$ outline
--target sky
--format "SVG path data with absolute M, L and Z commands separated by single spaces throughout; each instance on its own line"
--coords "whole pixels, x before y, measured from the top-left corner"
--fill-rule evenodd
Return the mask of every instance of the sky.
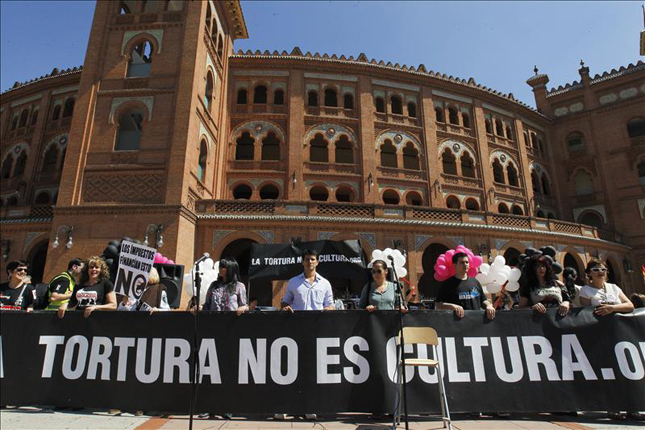
M 531 106 L 535 105 L 531 89 L 525 82 L 532 74 L 535 65 L 550 78 L 549 88 L 579 80 L 580 59 L 584 60 L 593 75 L 645 59 L 639 55 L 639 33 L 644 29 L 642 1 L 513 2 L 509 1 L 493 2 L 349 1 L 241 1 L 250 38 L 235 42 L 235 49 L 291 51 L 295 45 L 306 51 L 358 57 L 362 51 L 371 59 L 417 66 L 423 63 L 426 69 L 464 79 L 474 78 L 476 82 L 504 93 L 513 93 L 515 97 Z M 0 5 L 0 90 L 5 91 L 16 81 L 25 81 L 51 72 L 54 67 L 67 68 L 81 65 L 84 59 L 95 3 L 91 1 L 21 1 L 1 0 Z

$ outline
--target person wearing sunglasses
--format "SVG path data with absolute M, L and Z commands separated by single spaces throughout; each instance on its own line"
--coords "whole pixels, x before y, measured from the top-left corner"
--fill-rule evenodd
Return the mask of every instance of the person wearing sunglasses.
M 634 305 L 617 285 L 607 282 L 608 271 L 606 265 L 600 260 L 593 259 L 587 265 L 585 270 L 590 280 L 587 285 L 583 286 L 580 293 L 580 301 L 583 306 L 595 306 L 594 315 L 603 316 L 616 312 L 627 313 L 634 311 Z
M 387 280 L 388 270 L 386 262 L 382 260 L 375 260 L 372 265 L 371 272 L 373 280 L 365 285 L 362 291 L 360 300 L 358 305 L 359 309 L 365 309 L 369 312 L 376 310 L 394 310 L 396 307 L 396 287 L 394 283 Z
M 0 310 L 25 310 L 29 311 L 33 310 L 33 306 L 36 296 L 36 292 L 35 287 L 26 281 L 28 269 L 26 262 L 22 261 L 11 261 L 6 268 L 9 281 L 0 285 Z

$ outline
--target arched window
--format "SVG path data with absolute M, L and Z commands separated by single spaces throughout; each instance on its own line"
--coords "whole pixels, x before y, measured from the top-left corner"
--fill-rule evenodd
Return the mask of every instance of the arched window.
M 315 91 L 309 91 L 308 94 L 308 106 L 313 107 L 317 107 L 318 105 L 318 93 Z
M 512 213 L 515 215 L 524 215 L 524 213 L 522 209 L 519 205 L 513 205 L 512 209 Z
M 423 199 L 419 193 L 415 192 L 409 192 L 406 196 L 406 204 L 412 206 L 422 206 L 423 204 Z
M 567 148 L 569 152 L 573 152 L 583 150 L 585 145 L 584 140 L 582 133 L 575 132 L 570 134 L 567 138 Z
M 335 145 L 335 159 L 336 163 L 345 163 L 350 164 L 354 163 L 353 157 L 353 153 L 352 144 L 346 135 L 341 135 Z
M 593 181 L 591 175 L 587 172 L 581 169 L 574 178 L 575 188 L 576 195 L 579 196 L 593 194 L 594 190 Z
M 335 195 L 338 202 L 350 202 L 354 201 L 354 194 L 353 190 L 349 187 L 345 186 L 340 186 L 336 191 Z
M 389 190 L 384 191 L 382 199 L 383 199 L 384 204 L 395 205 L 399 204 L 400 200 L 400 197 L 397 191 L 389 189 Z
M 578 223 L 587 225 L 599 228 L 602 228 L 603 221 L 601 215 L 596 212 L 588 211 L 578 218 Z
M 530 146 L 530 143 L 529 136 L 528 132 L 524 131 L 523 134 L 524 142 L 526 147 Z
M 19 127 L 25 127 L 27 124 L 29 112 L 27 109 L 23 109 L 20 116 Z
M 463 125 L 464 127 L 469 129 L 471 128 L 470 123 L 470 118 L 468 113 L 464 112 L 462 112 L 462 119 Z
M 22 152 L 18 157 L 15 168 L 14 169 L 13 177 L 21 177 L 24 173 L 26 167 L 27 159 L 27 155 L 26 151 L 22 151 Z
M 262 141 L 262 147 L 261 160 L 280 160 L 280 140 L 276 136 L 276 134 L 271 130 L 267 135 Z
M 243 88 L 240 88 L 237 93 L 237 98 L 236 103 L 239 104 L 247 104 L 247 90 Z
M 517 187 L 519 187 L 519 183 L 517 170 L 513 164 L 509 162 L 507 168 L 507 173 L 508 181 L 509 185 Z
M 219 59 L 223 58 L 223 38 L 221 34 L 218 34 L 217 49 L 217 55 L 221 58 Z
M 253 103 L 256 104 L 266 104 L 267 102 L 267 87 L 263 85 L 260 85 L 254 88 L 254 96 Z
M 136 12 L 135 8 L 136 2 L 136 0 L 123 0 L 119 2 L 119 14 L 127 14 L 134 13 Z
M 320 186 L 315 186 L 310 189 L 310 199 L 314 201 L 327 201 L 329 197 L 329 192 L 327 188 L 323 186 L 319 185 Z
M 152 60 L 152 45 L 149 41 L 145 40 L 134 46 L 131 52 L 126 75 L 128 77 L 145 77 L 150 76 Z
M 72 96 L 65 101 L 63 112 L 63 118 L 72 116 L 73 114 L 75 104 L 75 100 Z
M 402 153 L 403 157 L 403 168 L 411 170 L 420 170 L 420 165 L 419 158 L 417 150 L 411 142 L 408 142 L 403 149 Z
M 485 125 L 486 133 L 492 135 L 492 128 L 491 121 L 488 119 L 485 120 Z
M 536 216 L 540 218 L 545 218 L 544 212 L 541 209 L 537 211 Z
M 344 109 L 348 109 L 353 110 L 354 108 L 354 100 L 353 95 L 349 93 L 345 93 L 343 96 L 343 103 Z
M 260 193 L 260 199 L 263 200 L 277 200 L 279 197 L 279 188 L 272 184 L 266 184 L 260 188 L 259 195 Z
M 206 173 L 207 159 L 208 151 L 207 153 L 208 147 L 206 141 L 202 140 L 200 144 L 200 149 L 198 161 L 197 176 L 199 180 L 203 182 L 205 179 Z
M 254 160 L 254 140 L 251 136 L 249 132 L 243 132 L 241 136 L 236 140 L 236 147 L 235 160 Z
M 452 107 L 449 107 L 448 111 L 449 115 L 449 123 L 455 125 L 459 125 L 458 113 L 456 109 Z
M 385 167 L 398 168 L 397 152 L 396 148 L 390 140 L 386 139 L 380 148 L 381 154 L 380 153 L 381 159 L 381 166 Z
M 384 99 L 381 97 L 376 97 L 375 100 L 375 107 L 377 112 L 380 113 L 384 113 L 386 112 Z
M 17 116 L 16 115 L 13 119 L 12 123 L 11 130 L 15 130 L 16 129 L 18 125 L 19 117 Z
M 6 179 L 10 178 L 11 172 L 12 167 L 14 160 L 13 156 L 9 155 L 5 159 L 2 165 L 1 173 L 1 177 L 2 179 Z
M 211 4 L 208 4 L 206 9 L 205 24 L 208 30 L 208 34 L 210 34 L 211 25 L 212 19 L 212 11 L 210 5 Z
M 66 153 L 66 148 L 67 147 L 63 148 L 60 158 L 60 162 L 58 166 L 59 170 L 63 171 L 65 157 Z
M 503 137 L 504 137 L 504 131 L 502 123 L 499 119 L 496 119 L 494 120 L 495 124 L 495 129 L 496 135 Z
M 446 204 L 448 208 L 455 209 L 459 209 L 461 208 L 461 204 L 458 198 L 454 196 L 449 196 L 446 201 Z
M 276 105 L 283 105 L 284 103 L 284 91 L 281 89 L 277 89 L 274 93 L 274 97 L 273 104 Z
M 503 184 L 505 183 L 504 176 L 503 167 L 499 160 L 496 158 L 493 163 L 493 167 L 494 181 L 498 183 Z
M 324 92 L 325 99 L 324 100 L 324 105 L 328 107 L 336 107 L 338 106 L 338 102 L 336 90 L 331 88 L 327 88 Z
M 408 116 L 411 117 L 415 118 L 417 117 L 416 108 L 416 104 L 413 102 L 408 102 L 407 106 L 408 112 Z
M 465 203 L 466 209 L 469 210 L 475 211 L 479 211 L 480 206 L 476 199 L 472 198 L 468 198 Z
M 142 12 L 145 13 L 157 13 L 163 10 L 163 5 L 162 1 L 158 0 L 142 0 Z
M 55 145 L 51 145 L 49 149 L 45 152 L 43 161 L 42 172 L 49 172 L 56 171 L 56 167 L 58 155 L 58 150 Z
M 310 161 L 315 162 L 328 162 L 328 142 L 324 138 L 322 134 L 316 134 L 314 138 L 310 142 Z
M 31 118 L 30 125 L 33 126 L 36 124 L 38 117 L 39 110 L 37 109 L 35 109 L 32 113 Z
M 442 158 L 443 172 L 446 174 L 457 175 L 456 159 L 450 149 L 446 148 L 442 154 Z
M 503 214 L 507 214 L 509 213 L 509 209 L 506 204 L 502 203 L 501 202 L 498 206 L 498 212 Z
M 476 176 L 474 168 L 474 163 L 472 159 L 468 153 L 465 151 L 461 157 L 461 166 L 462 176 L 466 177 L 475 178 Z
M 211 74 L 210 69 L 207 74 L 206 85 L 204 97 L 204 104 L 206 107 L 206 109 L 210 111 L 211 103 L 213 95 L 213 85 L 214 87 L 212 73 Z
M 136 108 L 124 112 L 119 118 L 117 133 L 116 137 L 115 150 L 139 150 L 144 115 L 141 109 Z
M 505 126 L 506 137 L 507 139 L 512 140 L 513 140 L 513 135 L 511 127 L 508 125 Z
M 435 111 L 436 119 L 437 122 L 445 122 L 444 119 L 444 112 L 442 108 L 440 107 L 435 107 Z
M 533 170 L 531 173 L 531 177 L 532 189 L 533 190 L 534 194 L 541 194 L 540 180 L 538 175 L 537 172 Z
M 547 196 L 551 194 L 550 184 L 546 174 L 543 173 L 541 179 L 542 184 L 542 188 L 544 195 L 548 195 Z
M 400 97 L 396 96 L 392 96 L 391 99 L 391 108 L 392 114 L 396 114 L 401 115 L 403 114 L 402 101 Z
M 39 205 L 48 205 L 50 202 L 49 194 L 46 192 L 42 192 L 37 195 L 37 196 L 34 201 L 34 204 Z
M 248 200 L 251 198 L 252 194 L 252 190 L 250 186 L 245 184 L 241 184 L 237 186 L 236 186 L 233 191 L 233 198 L 237 200 L 238 199 Z
M 60 118 L 61 110 L 61 105 L 56 105 L 53 110 L 52 119 L 52 121 L 55 121 L 59 119 Z
M 531 143 L 531 147 L 535 149 L 538 149 L 538 141 L 536 133 L 532 132 L 530 133 Z
M 645 185 L 645 161 L 642 161 L 638 164 L 637 169 L 639 177 L 639 181 L 640 185 Z
M 627 125 L 628 134 L 630 138 L 645 136 L 645 118 L 634 118 L 629 121 Z
M 7 206 L 17 206 L 17 204 L 18 200 L 16 196 L 11 196 L 7 201 Z

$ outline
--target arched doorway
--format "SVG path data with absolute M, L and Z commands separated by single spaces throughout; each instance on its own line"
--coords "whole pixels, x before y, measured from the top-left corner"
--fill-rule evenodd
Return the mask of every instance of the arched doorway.
M 242 281 L 247 288 L 247 298 L 257 297 L 259 306 L 271 306 L 272 300 L 272 284 L 271 280 L 253 280 L 249 286 L 249 274 L 251 245 L 258 242 L 251 239 L 237 239 L 226 246 L 220 254 L 220 259 L 225 258 L 234 258 L 239 264 Z
M 503 257 L 505 258 L 506 262 L 507 265 L 513 267 L 517 266 L 519 261 L 518 258 L 520 254 L 521 254 L 519 250 L 518 250 L 514 248 L 510 247 L 504 252 Z
M 608 282 L 619 285 L 619 287 L 621 283 L 620 280 L 620 276 L 619 272 L 615 269 L 615 265 L 613 265 L 610 259 L 606 259 L 606 266 L 608 270 Z
M 426 248 L 422 256 L 422 265 L 424 273 L 419 281 L 419 292 L 424 299 L 434 299 L 437 295 L 440 283 L 434 279 L 434 266 L 437 259 L 440 255 L 446 252 L 449 248 L 440 243 L 433 243 Z
M 46 241 L 34 247 L 29 256 L 27 260 L 29 267 L 29 274 L 32 280 L 32 284 L 43 283 L 43 278 L 44 270 L 46 262 L 47 252 L 49 241 Z M 49 280 L 45 281 L 48 282 Z
M 575 257 L 571 253 L 566 253 L 563 261 L 564 263 L 564 268 L 568 267 L 572 267 L 578 272 L 578 276 L 574 282 L 578 285 L 585 285 L 585 277 L 584 268 L 580 267 Z

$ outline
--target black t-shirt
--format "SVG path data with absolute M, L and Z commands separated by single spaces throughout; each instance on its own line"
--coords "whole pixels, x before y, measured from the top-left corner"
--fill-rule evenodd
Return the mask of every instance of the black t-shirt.
M 33 305 L 36 295 L 34 286 L 30 284 L 27 284 L 14 289 L 10 288 L 8 283 L 0 284 L 0 309 L 5 310 L 24 310 Z
M 106 303 L 106 297 L 108 293 L 114 291 L 114 287 L 112 283 L 109 279 L 104 279 L 91 286 L 82 286 L 76 285 L 75 289 L 69 302 L 69 307 L 77 306 L 77 309 L 81 310 L 89 306 L 102 305 Z
M 461 306 L 466 310 L 478 310 L 483 308 L 483 302 L 487 299 L 483 291 L 481 284 L 474 278 L 469 278 L 465 280 L 461 280 L 453 276 L 449 279 L 443 282 L 440 287 L 439 292 L 436 298 L 436 302 L 455 304 Z
M 66 294 L 70 285 L 70 281 L 68 277 L 63 275 L 59 275 L 51 282 L 49 287 L 50 293 Z

